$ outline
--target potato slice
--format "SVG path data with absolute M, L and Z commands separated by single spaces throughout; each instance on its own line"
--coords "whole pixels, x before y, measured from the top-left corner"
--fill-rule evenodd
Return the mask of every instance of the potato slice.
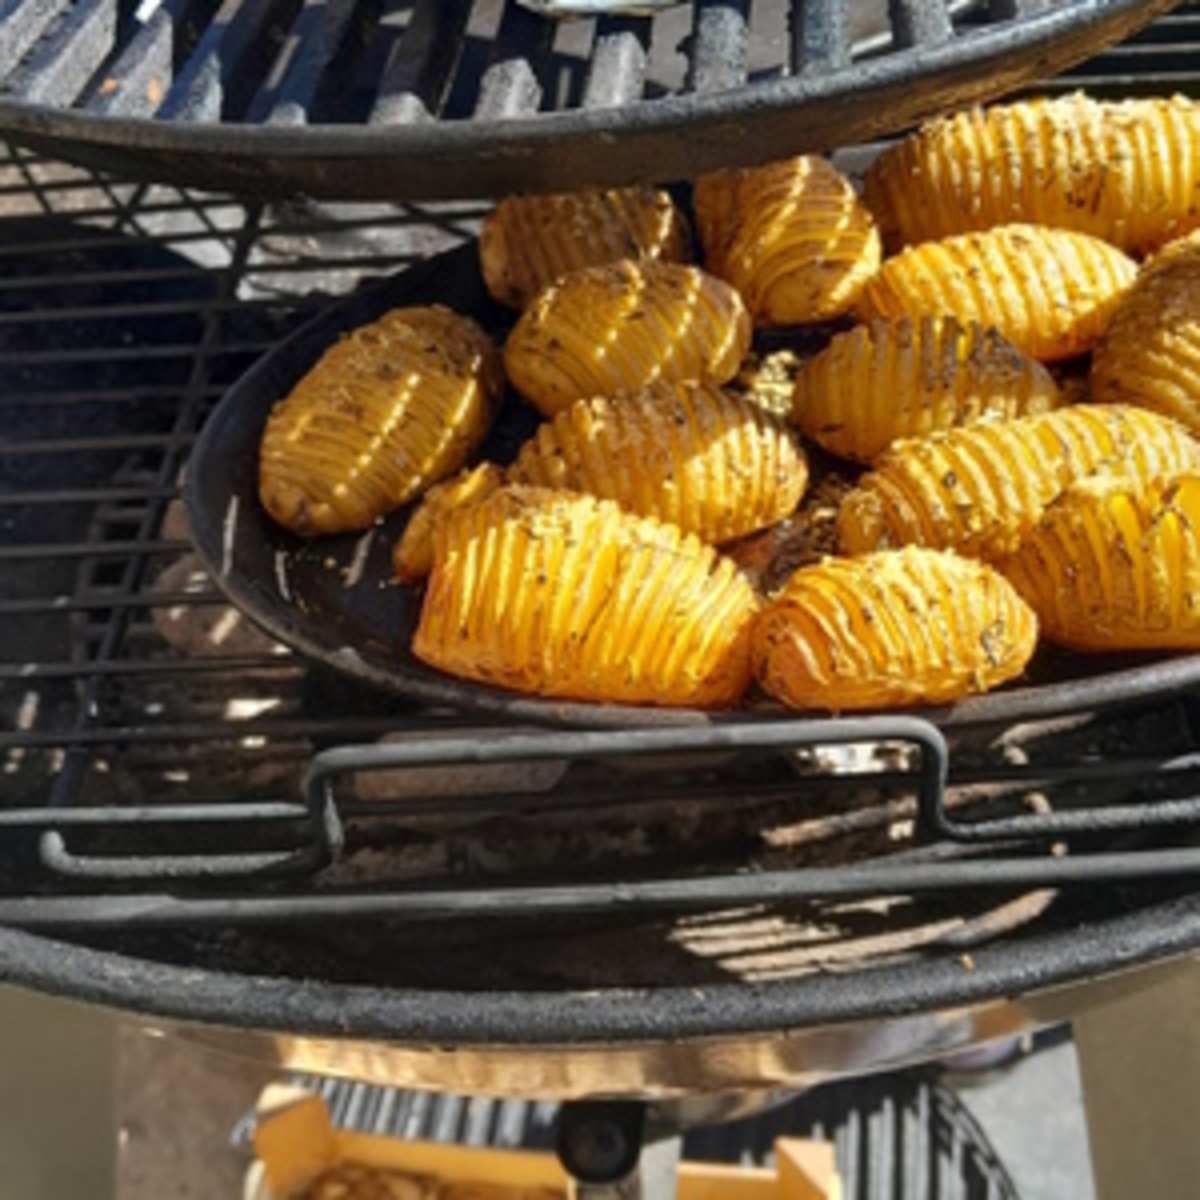
M 1019 221 L 1088 233 L 1139 256 L 1200 224 L 1200 105 L 1182 96 L 1102 102 L 1077 94 L 1053 100 L 1034 100 L 983 109 L 975 108 L 932 122 L 884 152 L 864 176 L 864 195 L 891 248 Z
M 693 267 L 665 263 L 624 261 L 578 271 L 542 292 L 522 316 L 507 340 L 503 359 L 510 381 L 544 416 L 551 417 L 577 399 L 638 391 L 658 381 L 707 380 L 720 384 L 733 378 L 750 344 L 750 319 L 738 294 L 725 283 Z
M 1046 507 L 1073 481 L 1098 473 L 1130 476 L 1143 480 L 1200 466 L 1200 445 L 1177 423 L 1146 410 L 1123 406 L 1076 406 L 1036 416 L 980 424 L 894 445 L 843 500 L 837 517 L 840 551 L 850 555 L 913 544 L 953 550 L 990 561 L 1011 553 L 1041 517 Z
M 520 451 L 507 476 L 510 482 L 582 492 L 616 501 L 626 511 L 670 522 L 716 545 L 768 526 L 790 514 L 802 498 L 808 476 L 806 460 L 793 434 L 755 405 L 730 397 L 712 384 L 659 384 L 635 396 L 578 401 L 541 426 Z
M 711 708 L 735 704 L 750 681 L 749 632 L 757 604 L 752 588 L 732 562 L 675 526 L 623 513 L 614 503 L 585 496 L 513 485 L 452 514 L 435 535 L 434 563 L 413 645 L 416 657 L 448 673 L 524 692 L 584 701 Z
M 755 168 L 717 171 L 701 177 L 694 188 L 694 211 L 706 269 L 732 284 L 742 295 L 757 327 L 782 326 L 830 320 L 851 310 L 866 281 L 880 266 L 881 246 L 875 222 L 848 180 L 827 160 L 818 156 L 800 156 Z
M 986 565 L 945 552 L 910 548 L 872 554 L 856 559 L 833 559 L 798 570 L 756 619 L 753 646 L 756 676 L 766 691 L 791 707 L 828 709 L 838 711 L 954 701 L 972 693 L 983 692 L 1020 674 L 1037 646 L 1037 619 L 1006 578 Z
M 1200 431 L 1200 241 L 1189 239 L 1170 247 L 1148 265 L 1115 309 L 1105 334 L 1094 351 L 1090 381 L 1092 394 L 1097 401 L 1138 404 L 1179 420 L 1195 433 Z
M 437 528 L 455 510 L 477 502 L 501 487 L 505 481 L 504 470 L 495 463 L 485 462 L 471 469 L 465 469 L 456 475 L 433 486 L 427 491 L 414 511 L 393 551 L 393 574 L 398 583 L 413 583 L 427 576 L 432 568 L 434 539 Z
M 689 257 L 689 239 L 686 221 L 665 191 L 646 187 L 511 197 L 502 200 L 482 224 L 479 243 L 481 267 L 487 289 L 494 299 L 510 308 L 523 309 L 542 289 L 564 276 L 580 269 L 626 259 L 659 259 L 684 263 Z
M 994 418 L 1011 418 L 1050 410 L 1061 403 L 1060 392 L 1047 369 L 1015 348 L 994 330 L 948 317 L 904 317 L 871 322 L 834 337 L 826 349 L 799 367 L 792 399 L 792 417 L 801 432 L 832 453 L 859 462 L 872 462 L 895 441 Z
M 1193 473 L 1149 484 L 1117 477 L 1092 478 L 1072 485 L 1051 505 L 1016 553 L 998 565 L 1038 614 L 1046 638 L 1080 651 L 1167 650 L 1200 650 L 1200 474 Z
M 1030 225 L 1015 224 L 913 246 L 887 261 L 866 286 L 857 309 L 862 320 L 899 316 L 950 315 L 992 326 L 1025 353 L 1045 362 L 1086 353 L 1101 333 L 1120 295 L 1132 284 L 1137 272 L 1136 264 L 1120 251 L 1088 235 Z
M 504 380 L 496 347 L 476 323 L 441 306 L 398 308 L 372 323 L 356 329 L 327 350 L 314 367 L 270 413 L 260 448 L 259 495 L 274 521 L 305 537 L 361 529 L 404 503 L 428 485 L 458 469 L 485 436 L 499 404 Z

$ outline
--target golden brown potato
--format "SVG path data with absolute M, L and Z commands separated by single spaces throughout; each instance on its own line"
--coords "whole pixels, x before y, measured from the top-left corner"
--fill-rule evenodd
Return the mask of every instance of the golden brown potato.
M 1114 310 L 1105 335 L 1094 350 L 1091 375 L 1091 392 L 1095 401 L 1139 404 L 1179 420 L 1195 433 L 1200 431 L 1200 241 L 1190 240 L 1167 249 L 1147 267 Z
M 753 590 L 731 561 L 674 526 L 624 513 L 613 503 L 581 495 L 513 485 L 452 514 L 436 532 L 433 567 L 413 645 L 416 657 L 447 673 L 525 692 L 584 701 L 711 708 L 735 704 L 750 681 L 749 632 L 757 605 Z
M 392 561 L 394 578 L 401 583 L 412 583 L 427 576 L 432 567 L 434 534 L 437 528 L 453 510 L 477 502 L 504 485 L 505 473 L 497 464 L 485 462 L 472 469 L 466 469 L 429 489 L 411 515 L 400 538 L 393 549 Z
M 992 421 L 894 445 L 843 500 L 838 517 L 839 548 L 848 555 L 914 544 L 955 551 L 991 561 L 1012 553 L 1046 508 L 1072 481 L 1099 473 L 1122 474 L 1146 480 L 1200 466 L 1200 447 L 1181 425 L 1143 409 L 1123 406 L 1079 406 L 1009 421 Z
M 503 378 L 497 349 L 475 322 L 440 306 L 399 308 L 338 340 L 270 413 L 260 448 L 259 494 L 264 507 L 275 521 L 300 535 L 311 536 L 365 528 L 433 482 L 458 469 L 487 433 L 501 397 Z
M 1115 303 L 1136 277 L 1137 265 L 1120 251 L 1088 235 L 1030 225 L 1009 225 L 913 246 L 887 261 L 866 286 L 857 310 L 863 319 L 947 314 L 995 328 L 1023 352 L 1045 362 L 1086 353 L 1102 332 Z
M 1074 483 L 1053 503 L 1013 556 L 998 565 L 1037 613 L 1046 638 L 1082 651 L 1200 650 L 1200 475 L 1189 474 L 1147 485 L 1127 478 L 1099 477 Z
M 659 259 L 677 262 L 687 262 L 689 241 L 686 222 L 666 191 L 645 187 L 546 195 L 516 196 L 503 199 L 482 224 L 479 243 L 481 267 L 487 289 L 497 302 L 521 310 L 544 288 L 560 278 L 580 269 L 626 259 Z
M 803 494 L 808 478 L 807 462 L 793 434 L 757 406 L 728 396 L 712 384 L 659 384 L 635 396 L 578 401 L 541 426 L 521 450 L 506 476 L 510 482 L 581 492 L 616 501 L 626 511 L 674 523 L 682 529 L 716 545 L 777 522 L 793 511 Z
M 756 618 L 753 647 L 756 676 L 766 691 L 791 707 L 847 710 L 954 701 L 974 692 L 983 692 L 1020 674 L 1036 647 L 1037 618 L 1002 575 L 986 565 L 945 552 L 910 548 L 872 554 L 856 559 L 833 559 L 798 570 Z
M 850 311 L 867 279 L 878 268 L 881 255 L 880 238 L 873 219 L 846 178 L 829 161 L 818 156 L 801 156 L 755 168 L 717 171 L 701 177 L 694 188 L 694 213 L 706 269 L 732 284 L 744 298 L 757 327 L 782 326 L 829 320 Z
M 1099 102 L 1078 94 L 1058 99 L 1027 101 L 985 109 L 974 108 L 931 123 L 884 152 L 864 177 L 864 195 L 891 248 L 1019 221 L 1087 233 L 1138 256 L 1200 224 L 1200 106 L 1185 97 Z
M 878 320 L 834 337 L 826 349 L 800 366 L 792 400 L 792 417 L 801 432 L 834 454 L 860 462 L 873 462 L 892 442 L 993 418 L 1011 418 L 1046 411 L 1060 404 L 1060 392 L 1045 367 L 1017 350 L 994 330 L 946 316 Z
M 742 301 L 729 285 L 693 267 L 662 263 L 626 261 L 576 272 L 541 293 L 521 317 L 505 344 L 504 362 L 510 381 L 544 416 L 551 417 L 577 399 L 639 391 L 652 383 L 697 379 L 723 384 L 734 376 L 750 344 L 751 325 Z

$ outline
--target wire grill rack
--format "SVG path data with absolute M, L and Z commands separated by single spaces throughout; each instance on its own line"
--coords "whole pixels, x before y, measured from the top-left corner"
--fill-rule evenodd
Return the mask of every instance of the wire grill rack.
M 0 922 L 168 963 L 294 978 L 436 988 L 641 986 L 725 976 L 767 984 L 830 969 L 850 974 L 904 960 L 930 965 L 906 994 L 897 975 L 875 991 L 859 986 L 838 1012 L 905 1003 L 936 981 L 941 1000 L 1114 964 L 1189 946 L 1195 927 L 1200 729 L 1194 697 L 1167 671 L 1160 689 L 1010 728 L 954 731 L 949 753 L 935 728 L 918 721 L 697 731 L 541 734 L 371 693 L 301 662 L 230 610 L 194 561 L 178 497 L 189 448 L 207 413 L 241 371 L 331 297 L 471 237 L 483 212 L 475 202 L 374 206 L 239 202 L 165 186 L 128 183 L 9 147 L 0 160 L 0 671 Z M 991 939 L 1035 955 L 996 973 L 964 971 L 959 959 Z M 446 760 L 491 782 L 483 794 L 449 794 L 420 773 Z M 365 782 L 389 766 L 421 782 L 401 797 L 396 775 L 375 792 Z M 1083 933 L 1070 956 L 1037 939 Z M 380 931 L 411 952 L 379 960 Z M 552 771 L 550 784 L 492 770 Z M 821 1007 L 836 976 L 805 993 Z M 643 954 L 620 958 L 635 931 Z M 760 996 L 755 1019 L 774 1019 Z

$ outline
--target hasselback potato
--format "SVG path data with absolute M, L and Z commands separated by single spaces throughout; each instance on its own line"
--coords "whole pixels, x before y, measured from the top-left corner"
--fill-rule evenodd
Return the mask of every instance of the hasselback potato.
M 688 258 L 688 233 L 685 220 L 665 191 L 644 187 L 514 197 L 504 198 L 482 224 L 479 243 L 481 267 L 487 290 L 498 302 L 517 309 L 524 308 L 541 290 L 559 278 L 579 269 L 625 259 L 653 258 L 681 262 Z
M 803 363 L 797 374 L 792 401 L 792 416 L 800 431 L 834 454 L 860 462 L 872 462 L 893 442 L 991 418 L 1011 418 L 1056 408 L 1062 398 L 1052 377 L 1042 365 L 1020 352 L 996 332 L 973 322 L 964 324 L 952 317 L 903 317 L 879 320 L 835 336 L 825 350 Z
M 671 522 L 709 542 L 720 543 L 756 531 L 792 513 L 803 494 L 808 475 L 805 457 L 792 433 L 754 404 L 733 398 L 711 384 L 659 384 L 633 397 L 581 399 L 541 426 L 519 452 L 506 477 L 512 482 L 582 492 L 616 501 L 626 511 Z
M 1091 393 L 1096 401 L 1138 404 L 1176 418 L 1194 432 L 1200 432 L 1200 241 L 1189 239 L 1169 248 L 1149 264 L 1115 308 L 1105 335 L 1094 350 L 1091 374 Z
M 952 701 L 995 686 L 1021 673 L 1036 646 L 1037 618 L 1005 578 L 986 565 L 945 552 L 910 548 L 871 554 L 855 559 L 832 559 L 798 570 L 768 603 L 755 622 L 753 649 L 756 676 L 765 690 L 791 707 L 845 710 Z
M 1031 225 L 1015 224 L 914 245 L 887 261 L 866 285 L 857 308 L 862 319 L 947 314 L 993 327 L 1024 352 L 1045 362 L 1085 353 L 1102 332 L 1113 306 L 1138 273 L 1135 263 L 1122 252 L 1088 235 Z
M 848 180 L 827 160 L 818 156 L 801 156 L 755 168 L 722 170 L 701 177 L 695 184 L 693 200 L 696 226 L 706 269 L 732 284 L 745 300 L 756 326 L 780 326 L 828 320 L 846 313 L 854 304 L 867 278 L 878 268 L 882 251 L 875 223 Z
M 503 486 L 505 479 L 504 470 L 494 463 L 484 462 L 471 469 L 464 469 L 454 476 L 431 487 L 423 496 L 409 518 L 393 552 L 392 561 L 394 578 L 400 583 L 413 583 L 427 576 L 432 566 L 433 545 L 436 529 L 455 510 L 477 502 Z
M 855 554 L 913 544 L 946 549 L 991 560 L 1011 553 L 1040 518 L 1046 506 L 1074 480 L 1102 472 L 1146 480 L 1200 466 L 1200 447 L 1181 425 L 1146 410 L 1123 406 L 1077 406 L 1010 421 L 992 421 L 894 445 L 843 500 L 838 513 L 838 542 L 842 553 Z
M 1200 649 L 1200 475 L 1188 474 L 1148 485 L 1122 478 L 1094 478 L 1074 484 L 1052 504 L 1015 553 L 999 565 L 1037 613 L 1046 638 L 1082 651 Z
M 435 534 L 433 567 L 413 644 L 416 657 L 451 674 L 529 693 L 588 701 L 701 707 L 736 704 L 750 677 L 749 638 L 757 602 L 752 589 L 733 563 L 675 526 L 623 513 L 614 503 L 581 495 L 513 485 L 452 513 Z
M 1018 222 L 1066 228 L 1095 236 L 1137 256 L 1200 224 L 1200 107 L 1185 97 L 1099 102 L 1078 94 L 1058 99 L 1029 101 L 962 112 L 933 122 L 884 152 L 866 173 L 863 192 L 890 246 L 933 240 L 960 233 Z
M 436 480 L 458 469 L 486 434 L 499 402 L 503 381 L 499 357 L 491 341 L 475 322 L 440 306 L 397 309 L 340 339 L 271 411 L 260 446 L 259 494 L 265 510 L 280 524 L 305 536 L 365 528 Z
M 510 382 L 547 418 L 579 398 L 638 391 L 652 383 L 696 379 L 724 383 L 733 377 L 750 344 L 751 328 L 748 315 L 737 293 L 724 282 L 693 267 L 647 261 L 639 263 L 625 261 L 575 272 L 541 293 L 520 318 L 505 344 L 504 361 Z

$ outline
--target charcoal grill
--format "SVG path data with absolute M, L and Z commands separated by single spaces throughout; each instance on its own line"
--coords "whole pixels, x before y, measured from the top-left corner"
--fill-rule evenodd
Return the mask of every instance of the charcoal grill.
M 470 712 L 395 698 L 298 658 L 246 623 L 198 568 L 179 498 L 190 448 L 221 395 L 269 348 L 338 296 L 471 238 L 485 209 L 473 200 L 378 205 L 230 199 L 165 183 L 132 182 L 13 144 L 0 160 L 0 618 L 0 979 L 145 1015 L 187 1035 L 293 1066 L 397 1085 L 509 1096 L 650 1101 L 679 1121 L 709 1119 L 796 1083 L 907 1063 L 1075 1014 L 1130 973 L 1192 954 L 1200 944 L 1200 716 L 1195 659 L 1109 664 L 1092 679 L 1050 675 L 1034 706 L 945 721 L 907 716 L 848 722 L 779 720 L 631 730 L 533 728 L 500 711 Z M 1098 94 L 1195 89 L 1189 65 L 1200 9 L 1187 5 L 1074 73 Z M 34 110 L 22 102 L 4 111 L 14 128 Z

